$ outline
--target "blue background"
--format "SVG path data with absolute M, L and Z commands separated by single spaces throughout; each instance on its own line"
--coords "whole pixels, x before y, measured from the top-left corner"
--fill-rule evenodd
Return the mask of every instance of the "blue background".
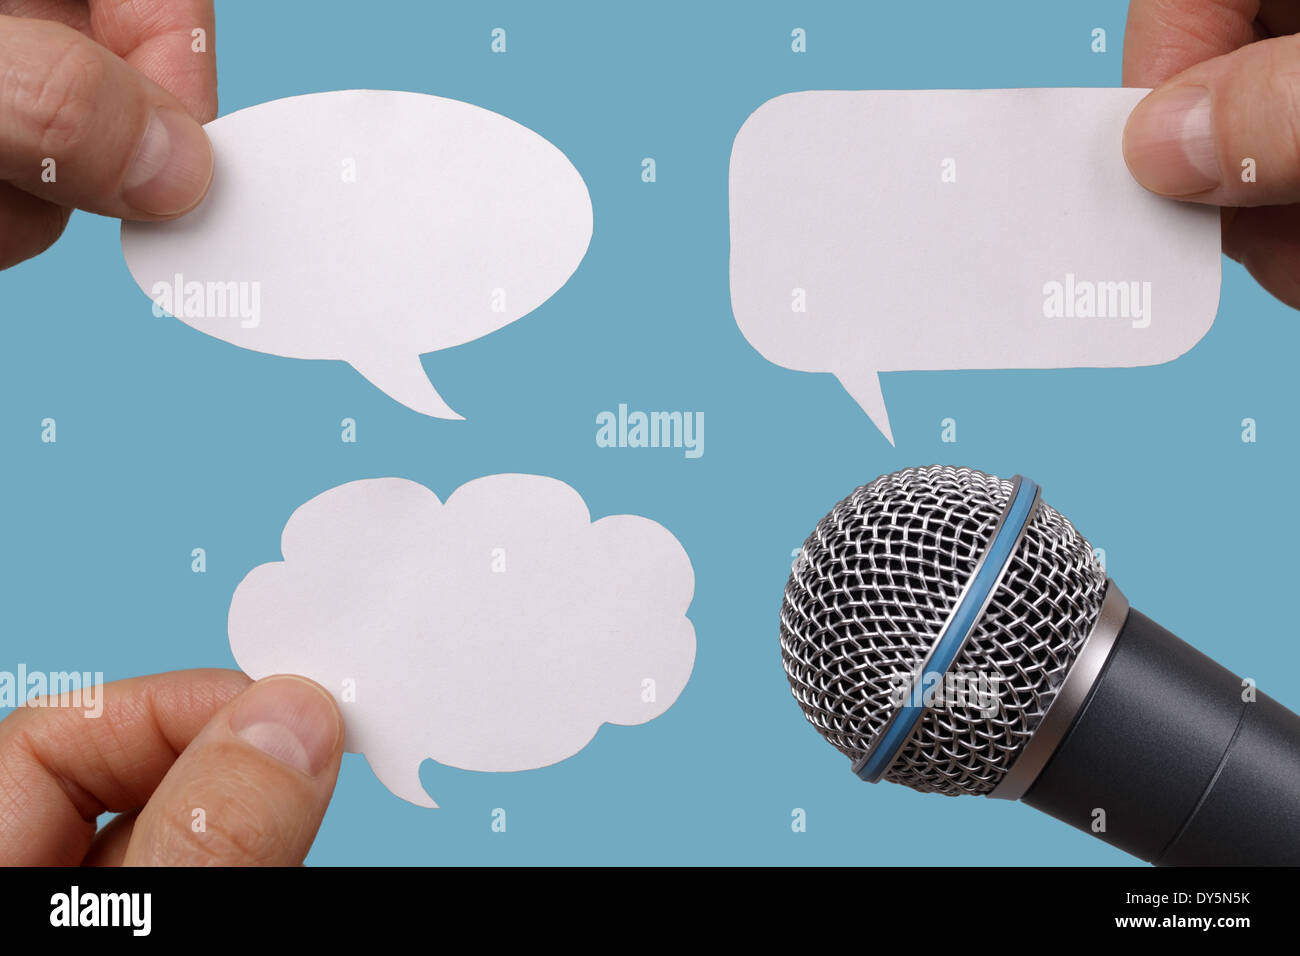
M 802 719 L 780 668 L 776 615 L 792 552 L 835 500 L 881 472 L 937 461 L 1035 477 L 1047 498 L 1108 554 L 1109 569 L 1135 605 L 1292 707 L 1300 706 L 1300 648 L 1288 617 L 1298 526 L 1288 478 L 1295 473 L 1297 318 L 1227 259 L 1218 321 L 1200 344 L 1173 364 L 1141 369 L 886 374 L 882 381 L 898 445 L 892 449 L 832 377 L 787 371 L 761 358 L 741 336 L 729 305 L 727 175 L 731 142 L 746 117 L 771 96 L 802 89 L 1118 86 L 1125 3 L 1107 2 L 901 5 L 841 3 L 492 4 L 219 4 L 216 32 L 222 113 L 297 93 L 361 87 L 417 90 L 468 101 L 510 116 L 557 144 L 585 177 L 596 211 L 593 244 L 574 278 L 533 315 L 473 343 L 423 358 L 432 382 L 468 422 L 434 421 L 398 406 L 342 363 L 297 361 L 240 350 L 152 312 L 122 263 L 116 222 L 80 213 L 51 252 L 0 275 L 6 342 L 0 370 L 4 511 L 0 669 L 103 671 L 108 679 L 196 666 L 233 666 L 224 628 L 232 589 L 251 567 L 278 558 L 279 533 L 293 508 L 326 489 L 357 478 L 392 475 L 423 481 L 443 497 L 470 478 L 511 470 L 556 476 L 580 490 L 595 516 L 629 512 L 651 516 L 677 535 L 695 564 L 698 656 L 692 681 L 667 714 L 643 727 L 604 727 L 586 750 L 554 767 L 514 774 L 478 774 L 425 762 L 421 778 L 443 809 L 421 810 L 387 794 L 360 757 L 349 755 L 311 859 L 315 863 L 543 863 L 1126 864 L 1131 858 L 1018 804 L 920 795 L 902 787 L 864 785 Z M 705 455 L 688 461 L 680 450 L 602 449 L 594 444 L 596 413 L 618 406 L 705 412 Z M 1110 52 L 1090 53 L 1092 27 L 1108 29 Z M 508 54 L 489 53 L 489 32 L 507 28 Z M 190 572 L 191 548 L 207 548 L 207 574 Z M 40 421 L 57 418 L 58 444 L 40 442 Z M 339 441 L 342 418 L 357 419 L 358 444 Z M 958 443 L 940 443 L 940 421 L 957 419 Z M 808 30 L 808 53 L 791 53 L 790 30 Z M 507 833 L 490 832 L 492 808 L 508 810 Z M 1241 442 L 1242 418 L 1258 420 L 1258 443 Z M 657 159 L 658 182 L 640 181 L 644 156 Z M 791 832 L 794 807 L 808 811 L 807 833 Z

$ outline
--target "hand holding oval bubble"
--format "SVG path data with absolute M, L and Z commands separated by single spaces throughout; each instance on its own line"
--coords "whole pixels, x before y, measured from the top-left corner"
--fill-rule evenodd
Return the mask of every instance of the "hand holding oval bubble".
M 565 156 L 544 138 L 503 116 L 463 102 L 410 92 L 352 90 L 303 95 L 261 104 L 219 118 L 206 126 L 217 164 L 210 192 L 200 206 L 177 221 L 123 224 L 122 247 L 133 278 L 157 306 L 202 332 L 244 348 L 292 358 L 342 359 L 397 401 L 429 416 L 459 418 L 428 381 L 418 355 L 463 344 L 508 324 L 540 306 L 566 282 L 584 257 L 592 232 L 592 207 L 583 179 Z
M 750 115 L 735 139 L 730 167 L 731 291 L 735 319 L 748 341 L 770 361 L 794 370 L 832 372 L 892 443 L 878 372 L 913 370 L 1139 366 L 1169 361 L 1193 346 L 1209 330 L 1217 310 L 1220 279 L 1219 217 L 1217 209 L 1178 203 L 1149 194 L 1130 177 L 1120 148 L 1125 120 L 1145 91 L 1130 88 L 953 91 L 813 91 L 778 96 Z

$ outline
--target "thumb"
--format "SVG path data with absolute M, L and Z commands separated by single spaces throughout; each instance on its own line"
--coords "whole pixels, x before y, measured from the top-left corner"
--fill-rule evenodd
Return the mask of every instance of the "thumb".
M 1253 206 L 1300 202 L 1300 36 L 1287 36 L 1257 42 L 1199 64 L 1175 76 L 1140 102 L 1131 114 L 1124 133 L 1124 152 L 1130 171 L 1141 185 L 1161 195 L 1218 205 Z
M 332 794 L 340 765 L 344 736 L 341 715 L 332 697 L 320 685 L 301 677 L 278 675 L 254 683 L 220 710 L 180 755 L 138 816 L 123 861 L 125 865 L 297 865 L 306 858 Z
M 196 205 L 205 194 L 213 172 L 213 156 L 207 137 L 179 100 L 105 48 L 64 24 L 34 19 L 0 16 L 0 63 L 4 64 L 0 95 L 0 178 L 44 200 L 119 218 L 154 219 L 179 215 Z

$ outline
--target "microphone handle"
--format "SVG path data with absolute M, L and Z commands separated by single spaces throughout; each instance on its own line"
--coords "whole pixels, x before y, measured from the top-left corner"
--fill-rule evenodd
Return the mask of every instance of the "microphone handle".
M 1300 865 L 1300 717 L 1252 687 L 1136 610 L 1130 610 L 1106 662 L 1071 727 L 1022 801 L 1155 865 Z

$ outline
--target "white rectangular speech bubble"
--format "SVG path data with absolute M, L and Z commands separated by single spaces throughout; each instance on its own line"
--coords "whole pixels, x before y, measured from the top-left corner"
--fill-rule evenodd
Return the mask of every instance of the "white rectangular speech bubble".
M 1030 89 L 947 91 L 810 91 L 778 96 L 752 114 L 736 136 L 730 167 L 731 290 L 734 315 L 744 335 L 767 359 L 790 369 L 834 373 L 887 437 L 893 441 L 877 372 L 909 370 L 1141 366 L 1166 362 L 1189 350 L 1208 330 L 1217 311 L 1220 281 L 1220 237 L 1218 209 L 1159 198 L 1136 184 L 1123 161 L 1121 136 L 1128 114 L 1147 91 L 1138 89 Z

